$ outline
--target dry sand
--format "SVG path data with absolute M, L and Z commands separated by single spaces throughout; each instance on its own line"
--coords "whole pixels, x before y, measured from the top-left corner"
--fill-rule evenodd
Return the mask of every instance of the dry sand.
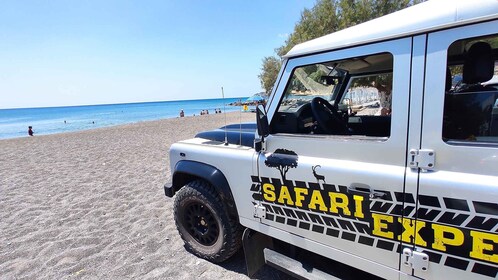
M 190 138 L 197 132 L 222 126 L 225 121 L 225 115 L 208 115 L 146 122 L 78 132 L 13 139 L 0 140 L 0 279 L 247 279 L 243 252 L 239 251 L 233 258 L 222 264 L 214 264 L 194 256 L 186 251 L 176 229 L 173 218 L 173 199 L 165 197 L 162 186 L 170 180 L 168 153 L 169 146 L 179 140 Z M 253 113 L 228 113 L 228 123 L 256 121 Z M 275 270 L 267 267 L 255 276 L 261 279 L 288 278 Z

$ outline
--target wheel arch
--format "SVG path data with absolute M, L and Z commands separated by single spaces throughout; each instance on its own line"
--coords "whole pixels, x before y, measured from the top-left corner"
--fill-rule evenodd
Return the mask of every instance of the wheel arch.
M 175 193 L 185 185 L 193 180 L 202 179 L 210 183 L 220 196 L 222 200 L 228 207 L 230 214 L 236 215 L 238 217 L 234 199 L 227 180 L 224 174 L 220 170 L 213 166 L 208 164 L 194 161 L 183 160 L 178 162 L 175 166 L 172 182 L 172 188 L 173 194 Z

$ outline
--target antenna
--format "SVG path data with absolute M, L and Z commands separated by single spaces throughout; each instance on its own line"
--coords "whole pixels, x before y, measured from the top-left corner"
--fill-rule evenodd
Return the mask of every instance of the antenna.
M 227 134 L 227 129 L 226 112 L 225 103 L 224 92 L 223 87 L 221 87 L 223 103 L 224 112 L 225 124 L 224 131 L 225 129 L 225 138 L 224 145 L 228 145 Z

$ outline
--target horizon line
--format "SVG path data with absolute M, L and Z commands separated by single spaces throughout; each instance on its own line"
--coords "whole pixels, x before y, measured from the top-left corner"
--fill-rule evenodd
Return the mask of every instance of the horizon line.
M 172 102 L 193 101 L 205 100 L 220 99 L 230 99 L 243 98 L 248 99 L 248 95 L 247 97 L 240 97 L 210 98 L 188 99 L 178 100 L 174 100 L 152 101 L 145 101 L 133 102 L 111 103 L 90 104 L 72 105 L 48 106 L 32 107 L 18 107 L 4 108 L 0 108 L 0 110 L 7 110 L 28 109 L 34 109 L 55 108 L 61 108 L 76 107 L 97 106 L 117 105 L 138 104 L 154 103 L 167 102 Z

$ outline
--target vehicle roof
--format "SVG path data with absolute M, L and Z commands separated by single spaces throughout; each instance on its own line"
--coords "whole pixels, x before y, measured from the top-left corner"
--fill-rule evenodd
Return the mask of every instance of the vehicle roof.
M 370 21 L 299 44 L 293 47 L 284 57 L 288 58 L 363 44 L 414 35 L 458 25 L 498 18 L 498 0 L 430 0 Z

